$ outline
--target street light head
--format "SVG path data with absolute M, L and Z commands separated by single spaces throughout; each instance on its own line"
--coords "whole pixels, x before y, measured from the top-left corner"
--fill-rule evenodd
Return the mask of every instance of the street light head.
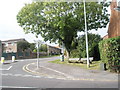
M 120 6 L 119 6 L 116 8 L 113 9 L 120 12 Z

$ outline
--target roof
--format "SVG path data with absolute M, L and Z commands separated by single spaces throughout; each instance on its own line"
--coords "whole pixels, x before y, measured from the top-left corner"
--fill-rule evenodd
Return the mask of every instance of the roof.
M 27 41 L 23 38 L 19 39 L 13 39 L 2 41 L 2 43 L 13 42 L 23 41 Z

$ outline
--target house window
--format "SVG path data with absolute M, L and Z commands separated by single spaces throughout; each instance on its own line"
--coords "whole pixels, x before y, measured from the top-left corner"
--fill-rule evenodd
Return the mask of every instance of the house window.
M 14 42 L 13 41 L 12 46 L 14 46 Z
M 8 46 L 8 43 L 5 43 L 5 46 Z

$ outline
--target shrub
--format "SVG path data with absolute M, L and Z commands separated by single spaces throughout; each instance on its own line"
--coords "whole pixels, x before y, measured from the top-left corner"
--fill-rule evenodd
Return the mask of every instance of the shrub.
M 100 36 L 101 35 L 91 34 L 93 33 L 88 33 L 88 44 L 89 48 L 88 46 L 89 50 L 89 57 L 94 57 L 94 60 L 99 60 L 99 54 L 98 51 L 99 53 L 98 48 L 98 43 L 102 40 Z M 86 52 L 86 44 L 85 35 L 81 35 L 83 36 L 79 36 L 78 40 L 78 44 L 77 48 L 80 55 L 78 55 L 82 58 L 86 58 L 87 57 Z
M 78 49 L 75 49 L 71 51 L 70 56 L 72 58 L 80 58 L 80 55 Z
M 120 72 L 120 35 L 119 37 L 107 39 L 100 42 L 99 45 L 100 57 L 102 62 L 107 64 L 108 68 L 111 72 Z

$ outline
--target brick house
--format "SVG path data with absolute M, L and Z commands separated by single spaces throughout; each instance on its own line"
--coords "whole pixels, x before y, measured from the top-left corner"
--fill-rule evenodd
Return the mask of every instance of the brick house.
M 112 0 L 112 2 L 110 6 L 111 10 L 110 23 L 109 22 L 108 34 L 108 38 L 117 37 L 115 36 L 120 36 L 120 12 L 114 9 L 117 8 L 117 4 L 116 0 Z M 119 1 L 119 3 L 120 3 L 120 2 Z
M 14 52 L 14 53 L 18 52 L 17 42 L 22 41 L 27 41 L 24 39 L 12 39 L 10 40 L 2 41 L 3 47 L 3 52 L 6 53 L 10 53 Z
M 61 53 L 61 49 L 59 47 L 55 47 L 53 46 L 47 45 L 47 50 L 48 48 L 47 52 L 48 50 L 48 55 L 51 55 L 49 54 L 53 55 L 57 55 Z
M 2 41 L 2 56 L 6 58 L 4 59 L 11 59 L 13 55 L 14 57 L 15 55 L 16 59 L 25 58 L 30 58 L 34 57 L 31 52 L 31 49 L 28 49 L 23 52 L 24 51 L 21 51 L 17 44 L 19 41 L 26 41 L 26 40 L 22 38 L 23 39 L 14 39 Z

